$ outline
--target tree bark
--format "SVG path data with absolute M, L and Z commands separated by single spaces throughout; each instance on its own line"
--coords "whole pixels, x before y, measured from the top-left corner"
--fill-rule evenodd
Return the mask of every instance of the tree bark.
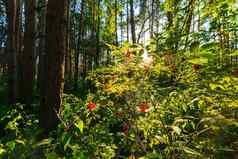
M 78 84 L 76 83 L 78 83 L 79 73 L 79 56 L 81 47 L 80 45 L 82 41 L 83 31 L 84 28 L 83 23 L 84 19 L 83 18 L 84 14 L 84 10 L 85 0 L 82 0 L 81 3 L 81 10 L 80 17 L 79 21 L 80 21 L 79 25 L 80 29 L 78 35 L 78 43 L 77 50 L 75 58 L 75 67 L 74 82 L 74 89 L 77 89 Z M 86 56 L 82 57 L 84 58 L 85 61 Z M 84 67 L 86 67 L 85 65 Z
M 126 21 L 127 27 L 126 25 L 127 37 L 127 41 L 129 42 L 130 41 L 129 36 L 129 5 L 130 4 L 126 3 Z
M 131 30 L 132 42 L 135 43 L 136 43 L 136 36 L 135 27 L 134 12 L 134 4 L 133 0 L 130 0 L 130 18 Z
M 17 10 L 16 27 L 16 40 L 17 58 L 17 90 L 17 97 L 19 102 L 19 100 L 22 88 L 22 85 L 21 85 L 23 78 L 22 80 L 23 75 L 22 66 L 22 55 L 23 37 L 23 28 L 22 24 L 23 16 L 23 2 L 22 0 L 18 0 L 17 3 Z
M 96 40 L 96 52 L 95 61 L 95 65 L 96 67 L 99 66 L 100 56 L 100 25 L 101 27 L 100 23 L 101 25 L 100 10 L 100 4 L 101 0 L 98 0 L 97 9 L 97 13 L 98 11 L 97 16 L 97 25 Z
M 47 82 L 44 84 L 45 90 L 44 95 L 41 99 L 40 104 L 40 127 L 42 128 L 45 135 L 48 135 L 50 131 L 58 127 L 57 126 L 59 121 L 58 116 L 59 110 L 61 106 L 64 84 L 64 63 L 66 51 L 66 46 L 67 20 L 67 16 L 68 0 L 48 0 L 48 4 L 46 18 L 46 72 L 45 77 Z
M 23 57 L 22 62 L 23 74 L 22 79 L 23 79 L 21 84 L 22 88 L 21 93 L 21 102 L 28 105 L 28 106 L 31 105 L 32 99 L 33 86 L 34 76 L 34 67 L 35 69 L 34 63 L 35 65 L 34 59 L 35 39 L 35 0 L 29 0 L 25 1 L 25 24 L 24 43 L 24 48 L 22 56 Z
M 155 0 L 152 0 L 151 3 L 151 15 L 152 13 L 150 20 L 151 20 L 150 25 L 150 38 L 153 38 L 154 30 L 154 26 L 155 12 L 154 5 L 155 7 Z
M 184 31 L 184 32 L 186 36 L 185 42 L 185 46 L 184 50 L 185 49 L 188 47 L 189 37 L 191 26 L 194 12 L 195 6 L 195 2 L 197 1 L 193 0 L 190 0 L 188 6 L 187 15 L 185 19 L 184 26 L 185 26 Z
M 71 58 L 70 59 L 71 55 L 70 41 L 70 37 L 71 33 L 70 35 L 71 30 L 70 32 L 71 28 L 70 30 L 71 25 L 70 20 L 70 14 L 71 10 L 70 5 L 71 7 L 70 2 L 70 0 L 68 0 L 67 16 L 68 22 L 67 27 L 66 44 L 66 48 L 65 63 L 65 90 L 70 90 L 71 86 L 70 84 L 71 80 L 70 62 Z
M 46 72 L 46 68 L 45 64 L 46 60 L 45 45 L 45 38 L 46 20 L 46 11 L 47 1 L 45 0 L 41 0 L 40 3 L 41 6 L 39 7 L 42 7 L 41 9 L 39 22 L 40 32 L 39 51 L 39 58 L 38 75 L 38 83 L 40 98 L 42 98 L 43 97 L 45 93 L 45 89 L 44 85 L 46 82 L 44 77 Z M 44 5 L 46 7 L 43 7 Z
M 16 0 L 8 0 L 6 4 L 7 4 L 6 10 L 7 12 L 8 32 L 7 30 L 7 45 L 8 63 L 8 102 L 10 105 L 16 103 L 17 89 L 16 90 L 17 85 L 17 81 L 16 64 L 17 63 L 16 60 L 17 49 L 16 42 L 16 22 L 17 4 Z
M 115 0 L 115 45 L 118 46 L 118 29 L 117 25 L 118 27 L 118 21 L 117 23 L 118 19 L 117 17 L 118 13 L 118 2 L 119 1 Z

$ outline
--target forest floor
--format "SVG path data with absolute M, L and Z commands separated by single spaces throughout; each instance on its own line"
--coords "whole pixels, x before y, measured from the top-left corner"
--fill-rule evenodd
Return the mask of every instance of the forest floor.
M 196 158 L 201 159 L 210 158 L 223 159 L 236 158 L 238 153 L 238 75 L 235 67 L 216 66 L 212 64 L 201 65 L 192 63 L 185 61 L 173 66 L 157 62 L 149 66 L 141 63 L 141 59 L 136 58 L 132 59 L 122 56 L 119 63 L 106 67 L 99 68 L 89 74 L 86 81 L 80 81 L 78 85 L 78 90 L 69 92 L 64 94 L 63 104 L 59 114 L 60 123 L 57 129 L 50 134 L 48 138 L 41 140 L 37 139 L 40 133 L 38 116 L 39 102 L 39 98 L 36 92 L 34 103 L 30 112 L 25 112 L 25 106 L 21 104 L 17 104 L 13 106 L 7 106 L 3 99 L 6 99 L 6 80 L 2 77 L 0 88 L 1 109 L 0 114 L 0 157 L 5 158 L 45 158 L 49 159 L 64 158 L 80 159 L 95 158 L 103 159 L 118 158 L 161 159 L 178 158 L 185 159 Z

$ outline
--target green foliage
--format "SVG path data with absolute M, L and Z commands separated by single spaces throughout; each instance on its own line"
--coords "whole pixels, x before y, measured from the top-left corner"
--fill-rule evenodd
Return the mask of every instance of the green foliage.
M 0 74 L 0 158 L 20 158 L 72 159 L 111 159 L 115 158 L 142 159 L 214 159 L 236 158 L 238 150 L 238 69 L 234 65 L 237 61 L 237 0 L 194 0 L 134 1 L 136 35 L 141 34 L 138 38 L 139 43 L 149 31 L 153 30 L 153 37 L 146 46 L 140 44 L 120 43 L 125 40 L 125 31 L 130 32 L 130 8 L 129 1 L 109 0 L 97 1 L 93 0 L 77 1 L 72 2 L 71 14 L 70 43 L 72 53 L 70 65 L 76 66 L 77 56 L 79 52 L 82 63 L 80 74 L 88 73 L 86 79 L 82 78 L 76 84 L 77 88 L 64 94 L 63 103 L 58 113 L 59 125 L 48 137 L 42 138 L 38 118 L 39 99 L 35 99 L 37 104 L 33 104 L 32 110 L 25 110 L 26 105 L 18 104 L 11 106 L 6 106 L 6 94 L 7 76 Z M 5 19 L 1 18 L 1 29 L 6 32 Z M 96 62 L 107 64 L 94 68 Z M 5 9 L 1 3 L 0 11 L 2 16 Z M 116 39 L 121 45 L 115 46 Z M 76 73 L 73 68 L 70 73 Z M 97 55 L 99 46 L 100 56 Z
M 64 94 L 63 104 L 59 113 L 60 123 L 57 130 L 53 131 L 49 137 L 44 139 L 38 140 L 39 131 L 37 116 L 24 112 L 24 106 L 19 104 L 11 107 L 2 107 L 0 114 L 0 125 L 2 126 L 0 144 L 0 156 L 14 158 L 46 158 L 50 159 L 63 158 L 78 159 L 97 158 L 108 159 L 117 157 L 146 159 L 167 158 L 195 158 L 199 159 L 208 158 L 232 158 L 237 151 L 238 129 L 237 119 L 238 115 L 237 87 L 238 79 L 235 75 L 231 75 L 229 70 L 221 71 L 213 66 L 214 62 L 212 54 L 217 50 L 217 44 L 207 44 L 196 48 L 196 55 L 192 52 L 180 52 L 176 55 L 166 54 L 168 55 L 159 54 L 156 50 L 155 44 L 152 40 L 146 49 L 139 45 L 132 45 L 125 43 L 123 47 L 108 46 L 112 48 L 115 62 L 106 67 L 102 67 L 90 73 L 87 79 L 94 90 L 87 94 L 85 100 L 70 94 Z
M 208 72 L 212 63 L 206 63 L 206 68 L 200 68 L 199 72 L 192 69 L 190 57 L 177 66 L 177 70 L 187 70 L 187 71 L 174 74 L 178 77 L 175 82 L 176 87 L 161 85 L 161 79 L 171 82 L 169 78 L 163 76 L 167 74 L 171 74 L 170 67 L 163 62 L 164 59 L 155 55 L 153 51 L 148 53 L 153 58 L 153 63 L 146 63 L 143 59 L 144 49 L 140 46 L 131 46 L 126 43 L 124 47 L 118 48 L 111 46 L 114 49 L 115 63 L 109 67 L 99 69 L 91 73 L 88 79 L 94 82 L 98 92 L 88 95 L 87 103 L 94 101 L 97 105 L 97 109 L 90 111 L 86 110 L 84 105 L 81 109 L 78 119 L 74 121 L 76 137 L 82 136 L 76 147 L 87 156 L 102 158 L 111 158 L 116 156 L 150 158 L 155 158 L 159 156 L 162 158 L 170 158 L 174 157 L 183 158 L 223 158 L 230 155 L 236 151 L 237 132 L 233 130 L 237 129 L 237 109 L 235 96 L 237 79 L 236 77 L 222 76 L 219 78 L 213 76 L 216 72 L 211 73 L 211 79 L 201 78 L 204 72 Z M 139 105 L 145 102 L 149 109 L 142 112 Z M 74 140 L 70 137 L 65 144 L 68 145 L 73 144 Z M 233 140 L 227 140 L 232 136 Z M 177 57 L 178 62 L 181 57 Z M 74 147 L 71 151 L 76 151 Z

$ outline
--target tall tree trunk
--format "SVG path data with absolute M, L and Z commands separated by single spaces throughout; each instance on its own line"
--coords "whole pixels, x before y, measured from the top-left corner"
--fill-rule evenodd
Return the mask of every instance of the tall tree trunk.
M 126 21 L 127 25 L 126 27 L 128 28 L 126 28 L 127 30 L 127 41 L 129 42 L 130 41 L 129 36 L 129 4 L 127 1 L 126 6 L 126 19 L 127 23 Z
M 96 66 L 99 66 L 100 56 L 100 26 L 101 22 L 100 13 L 100 1 L 102 0 L 98 0 L 97 11 L 98 12 L 97 15 L 97 25 L 96 40 L 97 40 L 96 44 L 97 42 L 96 46 L 96 50 L 95 63 Z
M 81 44 L 83 32 L 83 27 L 84 29 L 83 23 L 84 19 L 83 18 L 84 14 L 84 10 L 85 0 L 82 0 L 81 3 L 81 9 L 80 18 L 79 22 L 80 21 L 79 25 L 80 29 L 78 35 L 78 42 L 77 51 L 75 57 L 75 67 L 74 82 L 74 89 L 78 89 L 77 88 L 78 85 L 77 85 L 79 77 L 79 56 L 81 48 L 80 44 Z M 86 56 L 82 57 L 85 58 L 86 58 Z M 86 67 L 85 65 L 84 67 Z
M 17 82 L 16 63 L 16 55 L 17 51 L 16 40 L 16 21 L 17 5 L 16 0 L 8 0 L 6 4 L 7 4 L 6 10 L 7 12 L 8 32 L 7 30 L 7 45 L 8 63 L 8 103 L 11 104 L 15 104 L 16 102 L 17 89 L 16 88 Z
M 40 98 L 43 98 L 45 94 L 45 89 L 44 84 L 47 82 L 45 78 L 46 70 L 46 60 L 45 43 L 45 38 L 46 20 L 46 11 L 47 1 L 45 0 L 41 0 L 40 3 L 41 10 L 40 15 L 39 23 L 40 31 L 39 51 L 39 58 L 38 75 L 38 83 Z M 44 99 L 40 99 L 40 101 L 42 100 Z
M 17 99 L 18 99 L 20 92 L 19 93 L 21 83 L 18 82 L 20 78 L 19 78 L 20 76 L 19 75 L 21 71 L 19 68 L 20 61 L 21 49 L 21 42 L 19 41 L 23 40 L 21 38 L 21 34 L 22 18 L 21 19 L 22 8 L 21 4 L 22 2 L 23 1 L 19 0 L 16 3 L 17 8 L 16 19 L 16 35 L 15 39 L 16 37 L 15 43 L 16 41 L 16 58 L 17 62 L 16 60 L 17 66 L 16 70 L 17 76 L 17 87 L 16 85 L 17 92 L 17 96 L 16 94 Z
M 150 33 L 150 37 L 153 38 L 154 30 L 154 26 L 155 12 L 156 14 L 155 7 L 155 0 L 152 0 L 151 5 L 151 9 L 152 9 L 151 13 L 152 11 L 151 15 L 152 13 L 151 18 L 151 22 Z
M 170 51 L 174 50 L 174 41 L 173 43 L 174 39 L 174 32 L 172 28 L 173 28 L 173 13 L 171 11 L 167 11 L 166 13 L 167 19 L 168 20 L 167 27 L 168 37 L 166 41 L 167 41 L 167 45 L 169 46 Z
M 117 14 L 118 16 L 118 2 L 119 1 L 115 0 L 115 45 L 118 46 L 118 29 L 117 24 L 118 26 L 117 20 L 118 22 Z
M 70 58 L 71 54 L 70 41 L 70 34 L 71 36 L 70 32 L 71 28 L 70 30 L 71 25 L 70 20 L 70 15 L 71 9 L 70 0 L 68 0 L 68 3 L 70 3 L 66 6 L 70 6 L 67 9 L 67 15 L 68 23 L 66 37 L 67 35 L 66 40 L 66 48 L 65 63 L 65 90 L 69 90 L 71 86 L 70 85 L 71 80 L 70 77 L 71 77 L 70 72 L 71 74 L 70 69 Z
M 132 42 L 135 43 L 136 43 L 136 36 L 135 27 L 134 12 L 134 4 L 133 0 L 130 0 L 130 20 L 131 30 Z
M 17 87 L 17 96 L 18 100 L 20 98 L 21 90 L 23 90 L 22 85 L 21 85 L 23 78 L 22 80 L 23 75 L 22 66 L 22 54 L 23 38 L 23 29 L 22 25 L 23 15 L 23 4 L 24 4 L 22 0 L 18 0 L 17 3 L 17 10 L 16 27 L 16 35 L 17 35 L 16 39 L 17 53 L 17 80 L 18 78 Z
M 32 99 L 33 84 L 34 78 L 34 67 L 35 69 L 34 62 L 35 64 L 34 60 L 35 32 L 35 0 L 28 0 L 26 1 L 25 2 L 25 24 L 24 43 L 24 48 L 22 56 L 23 57 L 22 62 L 23 70 L 23 74 L 22 78 L 23 78 L 21 85 L 22 86 L 21 95 L 21 102 L 28 105 L 28 106 L 31 105 Z
M 46 72 L 45 77 L 47 82 L 44 84 L 45 90 L 44 95 L 41 99 L 40 104 L 40 127 L 44 130 L 44 134 L 47 135 L 52 130 L 56 128 L 59 120 L 57 115 L 59 111 L 62 102 L 62 98 L 64 85 L 64 65 L 66 46 L 67 20 L 67 16 L 68 0 L 48 0 L 48 3 L 46 19 Z
M 72 49 L 74 50 L 73 53 L 74 51 L 74 56 L 76 55 L 77 47 L 77 42 L 76 27 L 77 29 L 76 24 L 76 22 L 77 20 L 75 15 L 73 14 L 71 14 L 71 21 L 72 29 L 71 36 L 71 40 L 70 44 Z M 74 68 L 75 68 L 73 64 L 74 64 L 73 59 L 73 55 L 71 52 L 70 57 L 70 77 L 71 81 L 73 80 L 74 72 L 75 72 Z M 72 4 L 73 6 L 72 5 L 73 9 L 73 13 L 75 13 L 77 9 L 76 8 L 77 4 L 77 0 L 73 0 Z
M 91 6 L 90 8 L 91 16 L 90 20 L 91 18 L 91 25 L 90 29 L 91 37 L 90 41 L 94 43 L 96 42 L 96 17 L 97 19 L 96 12 L 96 4 L 95 0 L 93 0 L 93 3 L 89 6 Z M 92 71 L 93 67 L 93 59 L 95 59 L 95 47 L 93 45 L 89 45 L 90 50 L 88 54 L 87 55 L 88 59 L 87 61 L 87 65 L 88 71 Z
M 122 46 L 123 40 L 123 33 L 124 29 L 123 26 L 124 28 L 123 21 L 123 11 L 124 10 L 120 11 L 120 32 L 121 30 L 120 37 L 120 43 Z M 123 0 L 122 0 L 120 2 L 123 6 Z
M 187 16 L 186 16 L 184 24 L 185 28 L 184 27 L 184 32 L 186 36 L 185 43 L 185 48 L 184 48 L 185 50 L 188 46 L 189 36 L 192 22 L 195 6 L 195 2 L 197 1 L 193 0 L 190 0 L 188 5 Z

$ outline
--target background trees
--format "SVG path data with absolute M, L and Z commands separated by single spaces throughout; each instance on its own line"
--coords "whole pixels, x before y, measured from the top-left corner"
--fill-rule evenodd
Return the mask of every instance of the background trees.
M 22 103 L 29 105 L 27 106 L 31 105 L 32 101 L 32 96 L 35 71 L 35 59 L 36 55 L 35 48 L 35 39 L 36 33 L 35 28 L 36 30 L 36 23 L 35 25 L 36 19 L 35 13 L 36 4 L 35 0 L 28 0 L 30 1 L 25 1 L 25 26 L 24 31 L 25 29 L 24 36 L 24 43 L 23 41 L 24 48 L 22 53 L 20 54 L 22 70 L 21 83 L 20 82 L 21 87 L 20 94 Z
M 236 97 L 237 89 L 236 85 L 238 73 L 237 63 L 238 33 L 238 14 L 237 1 L 233 0 L 7 0 L 0 0 L 0 104 L 6 105 L 0 111 L 0 136 L 4 136 L 4 140 L 0 140 L 0 153 L 10 154 L 16 152 L 15 156 L 26 153 L 15 150 L 20 143 L 23 151 L 37 150 L 44 142 L 33 148 L 31 139 L 24 139 L 28 135 L 34 138 L 32 134 L 38 136 L 37 130 L 43 129 L 44 135 L 53 137 L 54 141 L 47 140 L 48 144 L 54 143 L 51 149 L 65 154 L 72 158 L 104 158 L 112 158 L 116 156 L 131 157 L 137 157 L 156 154 L 164 158 L 190 158 L 194 155 L 201 158 L 211 157 L 215 158 L 221 154 L 225 156 L 228 150 L 231 157 L 235 151 L 237 134 L 233 125 L 237 126 L 237 101 Z M 42 156 L 46 154 L 52 157 L 59 154 L 48 154 L 49 149 L 41 149 L 48 152 L 40 152 Z M 232 139 L 225 142 L 220 139 L 226 139 L 230 135 Z M 21 130 L 18 125 L 24 125 Z
M 237 47 L 237 5 L 235 1 L 229 1 L 225 0 L 215 1 L 193 0 L 188 1 L 182 0 L 176 1 L 172 0 L 158 1 L 151 0 L 147 1 L 143 0 L 98 0 L 80 1 L 72 0 L 67 3 L 67 23 L 66 32 L 61 38 L 66 35 L 65 58 L 65 88 L 69 91 L 73 89 L 77 91 L 88 84 L 83 82 L 88 72 L 96 68 L 112 62 L 111 48 L 107 44 L 118 46 L 127 41 L 144 45 L 150 40 L 156 43 L 156 51 L 163 55 L 174 54 L 191 50 L 199 58 L 201 51 L 197 50 L 206 43 L 218 47 L 219 52 L 213 53 L 209 52 L 216 60 L 216 65 L 231 64 L 237 63 L 234 51 Z M 29 105 L 32 103 L 33 89 L 33 84 L 37 79 L 40 96 L 44 96 L 45 89 L 49 83 L 46 76 L 48 69 L 46 55 L 46 38 L 49 36 L 45 32 L 46 25 L 47 1 L 41 0 L 37 2 L 33 0 L 31 1 L 1 1 L 1 52 L 3 59 L 8 59 L 8 80 L 9 103 L 16 103 L 17 99 L 21 102 Z M 1 71 L 5 69 L 6 60 L 1 60 Z M 4 48 L 6 48 L 5 55 L 4 52 Z
M 16 47 L 18 41 L 16 41 L 17 37 L 16 31 L 17 33 L 16 27 L 17 11 L 17 4 L 16 0 L 11 0 L 6 2 L 7 21 L 8 26 L 7 33 L 7 38 L 6 47 L 7 51 L 8 69 L 8 102 L 9 104 L 13 104 L 16 102 L 17 94 L 17 83 L 16 69 L 17 64 L 16 66 L 17 59 L 16 61 L 17 51 Z

